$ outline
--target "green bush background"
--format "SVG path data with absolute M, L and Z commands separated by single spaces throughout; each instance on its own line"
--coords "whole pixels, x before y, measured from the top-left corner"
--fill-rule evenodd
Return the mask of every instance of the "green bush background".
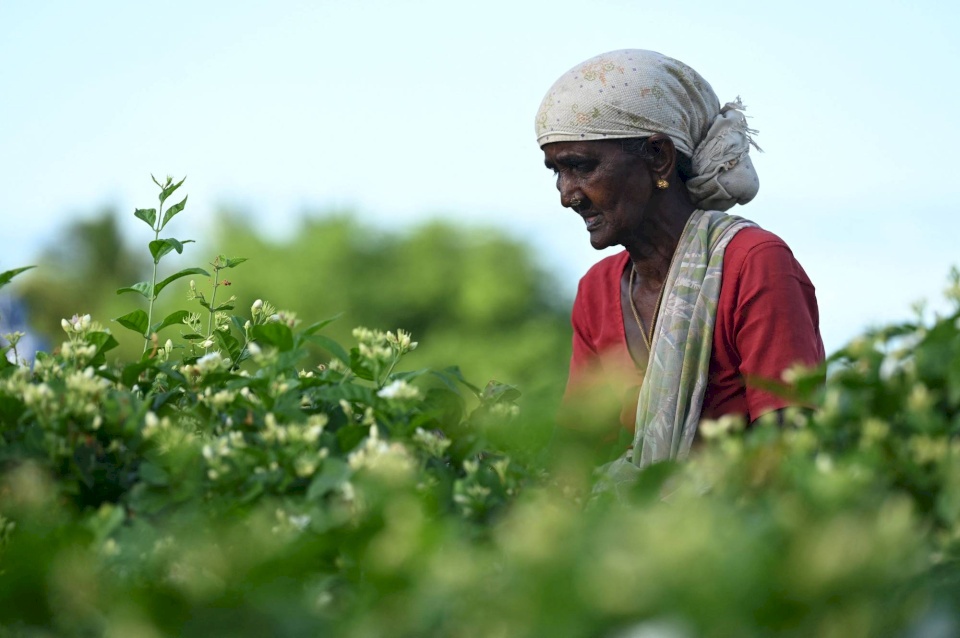
M 329 634 L 347 636 L 951 636 L 960 628 L 957 558 L 960 526 L 960 312 L 870 332 L 832 356 L 825 387 L 816 374 L 797 376 L 791 390 L 820 405 L 815 414 L 790 413 L 783 428 L 764 422 L 746 432 L 734 418 L 703 424 L 704 443 L 688 462 L 656 464 L 621 494 L 599 491 L 593 480 L 598 456 L 590 433 L 553 436 L 553 411 L 568 359 L 565 304 L 522 247 L 494 233 L 432 224 L 403 235 L 379 235 L 343 217 L 307 222 L 291 242 L 268 243 L 237 219 L 223 219 L 225 252 L 252 260 L 226 272 L 239 298 L 214 345 L 199 348 L 186 327 L 170 327 L 142 360 L 137 337 L 118 347 L 97 323 L 135 308 L 139 300 L 110 290 L 137 280 L 144 266 L 120 243 L 109 216 L 66 238 L 50 266 L 20 277 L 37 321 L 50 324 L 52 342 L 68 344 L 40 356 L 33 368 L 8 364 L 0 369 L 0 621 L 3 636 L 292 636 Z M 196 299 L 181 301 L 186 287 L 171 286 L 166 310 L 198 308 Z M 302 322 L 250 306 L 256 297 L 297 312 Z M 78 316 L 57 333 L 61 317 L 93 309 L 93 320 Z M 397 328 L 412 329 L 419 345 L 413 352 Z M 189 245 L 176 267 L 198 264 Z M 329 325 L 311 323 L 340 311 L 345 315 Z M 960 301 L 956 276 L 947 295 Z

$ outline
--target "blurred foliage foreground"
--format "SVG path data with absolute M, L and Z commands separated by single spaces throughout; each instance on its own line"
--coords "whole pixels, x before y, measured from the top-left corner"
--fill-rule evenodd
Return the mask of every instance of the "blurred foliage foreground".
M 688 462 L 654 464 L 621 499 L 591 495 L 595 458 L 577 437 L 558 437 L 545 446 L 545 409 L 518 404 L 519 392 L 507 384 L 473 387 L 456 368 L 407 370 L 406 358 L 417 345 L 406 332 L 355 329 L 346 348 L 327 333 L 335 324 L 303 322 L 259 299 L 237 311 L 223 280 L 243 260 L 218 257 L 208 269 L 188 268 L 121 289 L 129 303 L 116 323 L 133 332 L 143 353 L 118 361 L 108 358 L 118 341 L 87 314 L 62 321 L 63 344 L 28 365 L 0 360 L 0 635 L 49 636 L 562 636 L 658 637 L 729 636 L 950 636 L 960 634 L 960 438 L 960 310 L 949 317 L 872 332 L 832 357 L 833 372 L 817 397 L 822 407 L 814 416 L 792 415 L 786 428 L 764 425 L 744 432 L 733 419 L 703 424 L 703 444 Z M 153 232 L 152 265 L 185 248 L 182 241 L 160 235 L 177 205 L 162 208 L 179 184 L 161 182 L 161 208 L 136 211 Z M 190 280 L 191 309 L 158 312 L 160 293 L 175 280 Z M 307 364 L 311 346 L 328 353 L 328 364 Z M 8 358 L 17 359 L 18 334 L 4 335 Z M 0 273 L 1 286 L 18 272 Z

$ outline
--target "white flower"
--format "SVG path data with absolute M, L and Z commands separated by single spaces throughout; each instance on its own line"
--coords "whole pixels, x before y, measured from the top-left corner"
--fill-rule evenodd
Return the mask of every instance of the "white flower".
M 214 371 L 220 368 L 223 362 L 223 359 L 218 351 L 214 351 L 199 358 L 196 362 L 197 369 L 202 373 Z
M 391 332 L 386 333 L 386 340 L 397 349 L 400 354 L 408 352 L 416 348 L 419 343 L 411 341 L 411 334 L 401 329 L 398 329 L 396 335 Z
M 408 399 L 419 399 L 421 395 L 419 389 L 414 386 L 409 385 L 405 380 L 395 380 L 381 389 L 377 394 L 381 398 L 401 400 Z
M 254 313 L 259 310 L 263 307 L 263 303 L 262 299 L 256 299 L 252 305 L 251 309 Z
M 303 515 L 292 515 L 288 517 L 290 524 L 298 530 L 303 531 L 308 526 L 311 521 L 311 517 L 305 514 Z
M 415 431 L 413 439 L 423 447 L 430 454 L 437 457 L 442 457 L 445 450 L 451 445 L 451 441 L 435 434 L 418 427 Z
M 395 479 L 408 476 L 415 466 L 413 458 L 407 449 L 399 442 L 388 442 L 381 440 L 376 426 L 371 426 L 369 435 L 360 446 L 348 455 L 347 461 L 351 469 L 356 470 L 365 468 L 386 477 Z
M 832 458 L 828 454 L 822 453 L 818 453 L 815 459 L 815 465 L 817 470 L 822 473 L 827 474 L 833 471 L 834 465 Z
M 512 418 L 519 415 L 520 409 L 517 405 L 505 403 L 496 403 L 490 409 L 491 415 L 503 418 Z
M 307 477 L 313 475 L 315 472 L 317 467 L 317 463 L 316 459 L 302 456 L 295 459 L 295 468 L 296 474 L 300 477 Z

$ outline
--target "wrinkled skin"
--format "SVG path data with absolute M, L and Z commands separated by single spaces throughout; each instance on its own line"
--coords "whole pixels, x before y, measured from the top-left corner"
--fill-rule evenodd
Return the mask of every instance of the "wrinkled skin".
M 627 249 L 639 275 L 633 300 L 648 331 L 653 321 L 657 299 L 681 232 L 694 207 L 677 172 L 677 152 L 670 137 L 658 134 L 648 139 L 649 154 L 646 158 L 623 151 L 621 140 L 605 140 L 549 143 L 543 147 L 546 167 L 555 172 L 562 205 L 573 210 L 582 218 L 595 250 L 620 245 Z M 628 288 L 630 269 L 627 268 L 621 280 L 622 309 L 628 347 L 636 360 L 645 359 L 646 351 L 640 332 L 629 306 Z M 660 179 L 668 180 L 669 188 L 659 190 L 655 183 Z

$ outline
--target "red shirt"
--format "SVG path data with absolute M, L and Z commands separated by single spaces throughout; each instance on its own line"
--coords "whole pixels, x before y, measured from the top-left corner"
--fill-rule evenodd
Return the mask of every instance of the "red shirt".
M 780 380 L 783 371 L 796 363 L 815 365 L 824 360 L 824 350 L 819 330 L 819 316 L 814 287 L 786 244 L 778 236 L 759 228 L 747 228 L 738 232 L 728 245 L 725 252 L 708 381 L 702 413 L 703 418 L 715 418 L 727 414 L 742 414 L 751 422 L 766 412 L 788 406 L 789 401 L 752 386 L 751 378 Z M 631 431 L 634 427 L 637 398 L 642 378 L 627 349 L 620 295 L 621 276 L 629 265 L 629 254 L 625 251 L 597 262 L 581 280 L 572 313 L 573 349 L 565 402 L 573 396 L 597 389 L 599 382 L 622 398 L 621 423 Z

